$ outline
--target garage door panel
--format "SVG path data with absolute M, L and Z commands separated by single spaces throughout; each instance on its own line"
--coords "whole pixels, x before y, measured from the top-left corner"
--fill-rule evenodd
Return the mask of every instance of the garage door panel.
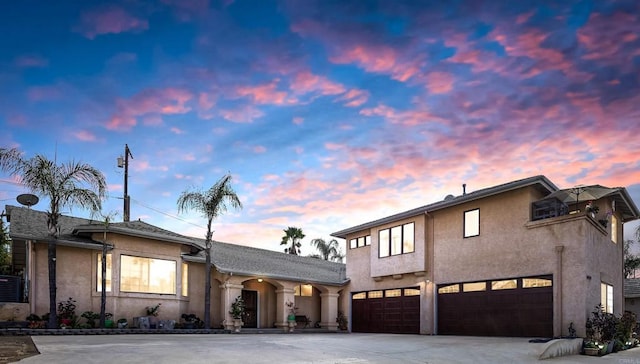
M 516 336 L 551 337 L 553 329 L 553 287 L 536 287 L 534 288 L 521 288 L 472 292 L 444 293 L 438 293 L 438 334 L 444 334 L 488 336 Z M 521 283 L 518 287 L 522 287 Z
M 419 333 L 420 327 L 420 295 L 406 296 L 402 296 L 374 298 L 369 298 L 356 300 L 352 300 L 352 314 L 354 317 L 354 323 L 351 328 L 355 332 L 403 333 L 410 333 L 415 334 Z M 356 326 L 355 317 L 361 318 Z M 416 289 L 419 287 L 411 287 Z

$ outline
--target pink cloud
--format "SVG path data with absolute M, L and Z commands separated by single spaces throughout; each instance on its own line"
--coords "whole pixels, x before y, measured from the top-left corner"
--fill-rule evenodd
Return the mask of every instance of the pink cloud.
M 185 131 L 176 127 L 172 127 L 171 126 L 170 131 L 175 134 L 180 135 L 185 133 Z
M 267 150 L 267 148 L 263 146 L 259 145 L 253 147 L 253 152 L 259 154 L 265 153 Z
M 41 56 L 35 55 L 24 55 L 16 58 L 14 62 L 18 67 L 23 68 L 43 68 L 49 66 L 49 61 Z
M 128 130 L 137 124 L 136 117 L 142 117 L 144 121 L 145 125 L 158 125 L 162 123 L 161 115 L 183 114 L 188 112 L 192 109 L 186 105 L 194 96 L 189 90 L 174 88 L 166 88 L 164 89 L 147 89 L 142 91 L 128 99 L 121 99 L 116 102 L 117 108 L 117 112 L 107 124 L 107 128 L 111 130 Z
M 238 109 L 228 109 L 220 110 L 220 115 L 225 119 L 233 122 L 240 123 L 250 123 L 254 120 L 263 116 L 264 116 L 264 113 L 252 106 L 249 105 Z
M 597 13 L 592 13 L 587 23 L 577 31 L 577 38 L 581 45 L 587 49 L 587 53 L 582 57 L 585 59 L 596 60 L 610 64 L 618 65 L 627 70 L 633 69 L 633 57 L 640 55 L 640 48 L 635 44 L 638 38 L 640 31 L 640 16 L 637 14 L 618 12 L 610 15 L 606 15 Z
M 26 126 L 28 123 L 27 117 L 25 115 L 21 114 L 12 114 L 7 117 L 7 121 L 9 125 L 14 126 Z
M 212 95 L 205 93 L 200 93 L 198 99 L 198 104 L 201 110 L 208 110 L 214 107 L 216 103 L 216 99 Z
M 172 7 L 173 7 L 176 16 L 179 20 L 184 21 L 189 21 L 196 17 L 204 16 L 207 12 L 209 7 L 209 0 L 161 0 L 161 2 Z
M 305 20 L 292 25 L 292 31 L 304 37 L 314 37 L 319 39 L 327 45 L 330 51 L 330 61 L 339 64 L 356 64 L 368 72 L 387 74 L 397 81 L 405 82 L 420 72 L 420 61 L 413 57 L 407 56 L 408 61 L 402 59 L 403 52 L 383 44 L 376 44 L 373 39 L 365 40 L 356 34 L 345 33 L 338 29 L 331 28 L 325 24 L 312 20 Z
M 304 121 L 304 118 L 300 117 L 294 117 L 292 120 L 293 123 L 297 125 L 302 125 Z
M 299 94 L 318 93 L 322 95 L 334 95 L 343 93 L 345 90 L 344 86 L 338 83 L 334 82 L 323 76 L 315 75 L 308 71 L 303 71 L 296 74 L 291 81 L 291 88 L 295 93 Z
M 450 73 L 442 72 L 430 72 L 426 77 L 426 86 L 429 91 L 434 94 L 443 94 L 451 92 L 453 88 L 454 78 Z
M 255 103 L 262 104 L 270 104 L 281 105 L 290 103 L 293 101 L 287 99 L 287 93 L 282 91 L 277 91 L 277 84 L 278 80 L 275 80 L 268 84 L 253 86 L 241 86 L 236 88 L 235 92 L 240 96 L 249 96 Z
M 351 89 L 343 95 L 338 98 L 337 101 L 346 101 L 344 105 L 348 107 L 358 107 L 362 105 L 367 102 L 370 95 L 369 91 L 356 89 Z
M 126 32 L 140 32 L 148 29 L 148 24 L 147 20 L 140 19 L 133 16 L 118 6 L 109 6 L 109 7 L 90 11 L 82 14 L 80 24 L 76 29 L 87 38 L 92 39 L 99 35 L 110 34 L 116 34 Z
M 88 131 L 84 130 L 81 130 L 74 133 L 73 134 L 77 139 L 82 141 L 89 142 L 96 141 L 97 137 L 92 133 Z
M 446 125 L 451 123 L 449 121 L 433 114 L 426 109 L 426 107 L 422 107 L 422 110 L 414 110 L 398 111 L 388 106 L 380 104 L 373 108 L 364 109 L 360 111 L 360 114 L 366 116 L 379 116 L 384 118 L 389 122 L 393 124 L 399 124 L 407 126 L 411 126 L 431 122 L 438 122 Z

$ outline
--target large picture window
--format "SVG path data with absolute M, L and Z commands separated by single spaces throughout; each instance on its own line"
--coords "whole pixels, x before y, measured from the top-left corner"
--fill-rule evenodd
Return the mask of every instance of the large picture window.
M 479 209 L 473 209 L 475 210 L 464 211 L 464 238 L 478 236 L 480 233 L 480 220 Z
M 110 293 L 111 289 L 112 265 L 112 254 L 108 253 L 110 254 L 106 254 L 106 272 L 105 276 L 106 278 L 105 291 Z M 97 292 L 102 292 L 102 253 L 97 253 L 97 258 L 96 273 L 97 271 L 96 280 L 96 288 Z
M 397 255 L 410 253 L 414 252 L 415 246 L 414 222 L 386 229 L 379 230 L 379 257 L 386 257 L 392 255 Z
M 120 291 L 127 292 L 152 293 L 163 294 L 176 294 L 176 261 L 121 255 L 120 258 L 121 263 L 120 284 Z

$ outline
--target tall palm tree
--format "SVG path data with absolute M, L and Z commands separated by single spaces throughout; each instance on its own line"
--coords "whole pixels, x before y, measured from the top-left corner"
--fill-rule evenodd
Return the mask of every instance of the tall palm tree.
M 210 328 L 211 275 L 211 269 L 212 225 L 213 220 L 228 210 L 227 204 L 231 207 L 237 209 L 242 208 L 242 205 L 231 185 L 231 175 L 227 174 L 215 183 L 211 188 L 206 191 L 184 191 L 179 197 L 177 202 L 179 211 L 194 210 L 203 214 L 207 221 L 207 229 L 205 243 L 205 306 L 204 316 L 205 330 Z
M 320 254 L 314 254 L 310 256 L 337 262 L 342 262 L 344 256 L 340 250 L 338 241 L 336 239 L 332 239 L 327 242 L 323 238 L 319 238 L 311 240 L 311 245 L 316 247 Z
M 14 148 L 8 149 L 0 147 L 0 168 L 11 175 L 17 177 L 20 183 L 36 194 L 47 197 L 50 201 L 47 213 L 49 289 L 49 327 L 57 327 L 56 302 L 56 243 L 59 233 L 58 218 L 59 220 L 61 208 L 77 206 L 95 211 L 99 211 L 101 207 L 101 202 L 106 196 L 107 187 L 105 177 L 101 172 L 90 165 L 73 161 L 65 164 L 58 164 L 42 155 L 38 155 L 25 160 L 18 149 Z
M 300 240 L 304 238 L 305 235 L 300 228 L 294 227 L 289 227 L 284 230 L 285 234 L 282 238 L 281 245 L 291 245 L 283 250 L 284 252 L 289 254 L 296 255 L 300 255 L 300 250 L 301 244 Z

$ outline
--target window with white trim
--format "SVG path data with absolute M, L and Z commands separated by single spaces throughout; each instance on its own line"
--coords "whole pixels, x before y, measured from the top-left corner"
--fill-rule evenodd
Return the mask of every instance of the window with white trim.
M 367 236 L 363 236 L 356 238 L 350 239 L 349 244 L 349 248 L 352 249 L 368 246 L 371 244 L 371 236 L 369 235 L 365 235 Z

